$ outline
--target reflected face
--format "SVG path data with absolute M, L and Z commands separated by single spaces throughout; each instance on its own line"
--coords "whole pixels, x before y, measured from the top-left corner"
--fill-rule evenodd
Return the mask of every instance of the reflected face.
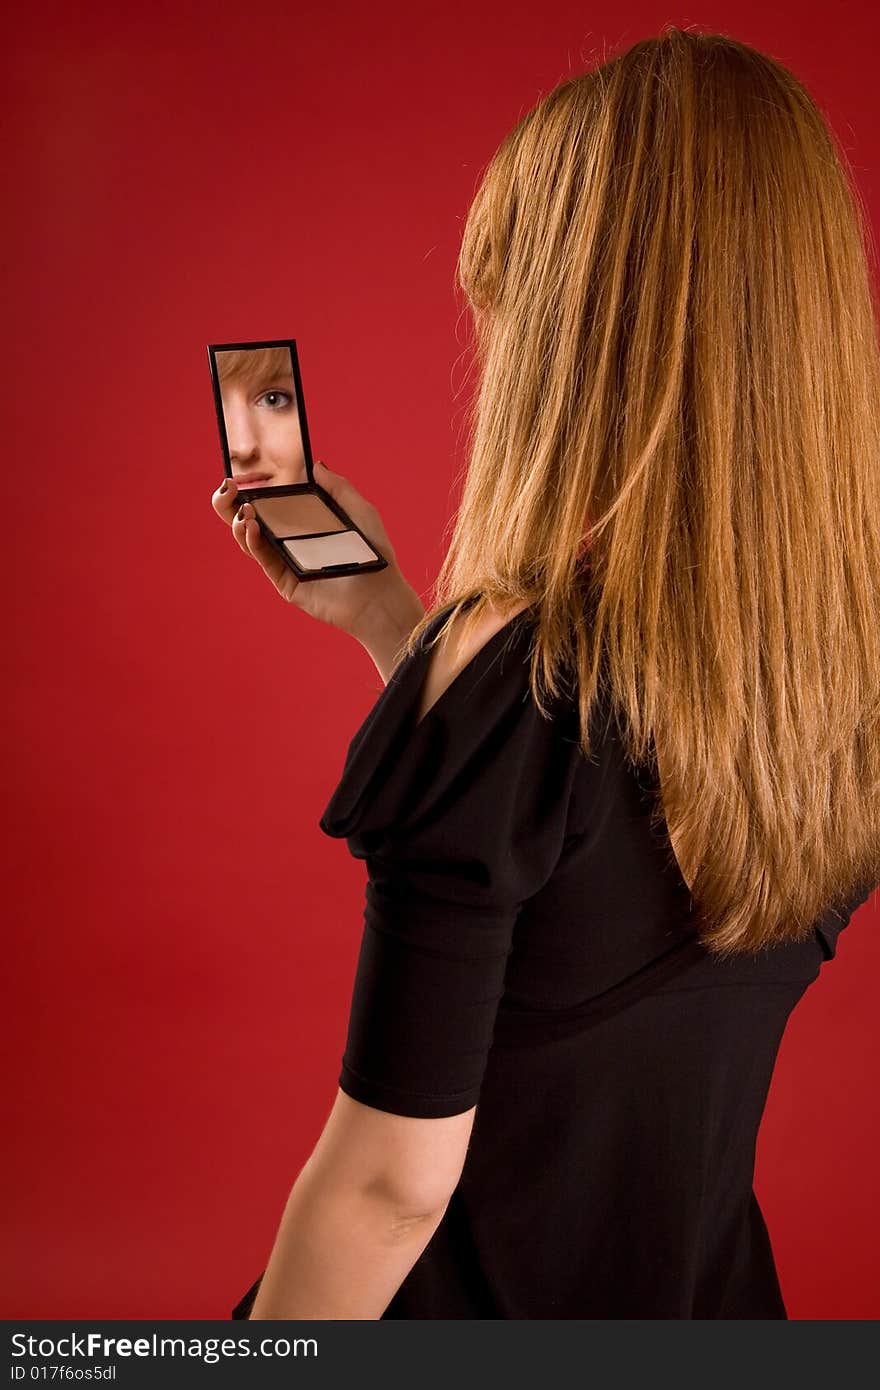
M 290 354 L 287 349 L 240 349 L 216 353 L 218 375 L 232 474 L 239 488 L 280 486 L 308 482 Z

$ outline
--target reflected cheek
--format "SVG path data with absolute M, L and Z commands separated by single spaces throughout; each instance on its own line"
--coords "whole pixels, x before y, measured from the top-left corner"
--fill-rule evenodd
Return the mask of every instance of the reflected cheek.
M 288 465 L 302 462 L 303 456 L 301 438 L 298 421 L 294 415 L 287 419 L 279 419 L 264 427 L 264 435 L 268 452 L 273 462 L 280 465 Z

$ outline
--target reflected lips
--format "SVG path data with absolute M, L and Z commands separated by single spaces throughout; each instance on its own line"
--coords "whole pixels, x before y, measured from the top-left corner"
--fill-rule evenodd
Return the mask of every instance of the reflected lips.
M 271 481 L 270 475 L 259 473 L 251 473 L 232 478 L 237 487 L 258 485 L 257 484 Z

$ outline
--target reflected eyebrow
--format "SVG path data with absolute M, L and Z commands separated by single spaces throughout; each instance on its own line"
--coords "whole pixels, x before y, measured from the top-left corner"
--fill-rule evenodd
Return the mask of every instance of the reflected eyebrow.
M 261 384 L 258 383 L 254 389 L 258 389 L 263 391 L 272 390 L 283 390 L 294 397 L 296 395 L 294 383 L 290 378 L 279 380 L 275 378 L 269 378 Z

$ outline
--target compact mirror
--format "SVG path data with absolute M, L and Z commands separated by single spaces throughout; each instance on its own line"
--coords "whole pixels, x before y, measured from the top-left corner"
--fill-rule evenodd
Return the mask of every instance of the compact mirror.
M 207 345 L 226 476 L 234 478 L 242 501 L 251 502 L 263 533 L 300 580 L 386 568 L 387 561 L 327 491 L 315 482 L 296 340 L 283 340 Z

